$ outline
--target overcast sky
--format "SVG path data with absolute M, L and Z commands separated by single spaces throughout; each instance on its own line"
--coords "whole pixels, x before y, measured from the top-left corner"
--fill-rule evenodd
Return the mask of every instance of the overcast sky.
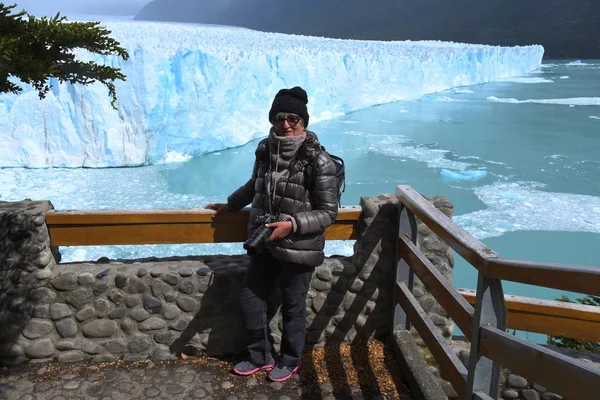
M 57 11 L 68 17 L 71 14 L 93 14 L 116 15 L 135 15 L 143 6 L 152 0 L 2 0 L 6 4 L 12 4 L 16 3 L 18 10 L 24 9 L 30 13 L 37 16 L 44 15 L 54 15 Z

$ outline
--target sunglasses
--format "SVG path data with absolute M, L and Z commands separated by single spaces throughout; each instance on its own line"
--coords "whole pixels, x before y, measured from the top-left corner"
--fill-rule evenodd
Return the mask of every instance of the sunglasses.
M 301 119 L 300 117 L 294 114 L 290 114 L 286 115 L 282 113 L 277 113 L 279 114 L 276 114 L 273 120 L 273 124 L 279 126 L 283 125 L 286 120 L 289 123 L 290 127 L 295 127 Z

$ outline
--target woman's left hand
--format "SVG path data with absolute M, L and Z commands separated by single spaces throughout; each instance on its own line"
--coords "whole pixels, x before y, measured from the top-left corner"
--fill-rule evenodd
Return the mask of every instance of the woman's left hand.
M 270 242 L 272 241 L 281 240 L 288 236 L 293 230 L 293 225 L 291 221 L 284 221 L 280 222 L 275 222 L 264 225 L 270 228 L 275 228 L 270 237 L 268 241 Z

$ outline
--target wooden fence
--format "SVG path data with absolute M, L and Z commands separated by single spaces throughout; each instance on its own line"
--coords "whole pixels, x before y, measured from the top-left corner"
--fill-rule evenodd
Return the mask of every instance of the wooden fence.
M 442 377 L 451 382 L 456 391 L 467 400 L 497 398 L 501 365 L 571 399 L 588 400 L 597 399 L 597 391 L 588 388 L 600 388 L 600 372 L 583 363 L 506 333 L 507 328 L 587 340 L 600 341 L 600 310 L 595 307 L 514 296 L 503 296 L 502 280 L 506 280 L 600 296 L 600 268 L 564 265 L 504 259 L 463 230 L 409 186 L 397 186 L 396 195 L 400 202 L 400 225 L 394 328 L 408 328 L 413 324 L 440 366 Z M 240 242 L 246 239 L 247 210 L 232 214 L 215 215 L 213 211 L 202 209 L 153 209 L 137 210 L 52 211 L 45 215 L 52 245 L 61 246 Z M 477 291 L 458 289 L 447 280 L 416 247 L 417 233 L 417 217 L 460 255 L 479 271 Z M 442 336 L 412 294 L 412 284 L 415 273 L 471 342 L 471 354 L 468 371 L 457 357 L 450 345 Z M 360 206 L 340 207 L 336 222 L 326 230 L 326 240 L 352 240 L 357 238 Z
M 586 400 L 597 399 L 600 386 L 600 371 L 580 361 L 506 333 L 507 326 L 555 335 L 561 335 L 590 340 L 600 340 L 600 313 L 597 307 L 576 306 L 512 296 L 505 299 L 502 287 L 502 280 L 518 282 L 600 296 L 600 268 L 522 261 L 505 259 L 464 231 L 409 186 L 398 186 L 396 192 L 401 207 L 400 224 L 398 277 L 396 297 L 399 305 L 396 309 L 395 326 L 409 328 L 412 322 L 440 366 L 442 377 L 451 382 L 457 393 L 466 399 L 496 399 L 498 394 L 500 370 L 503 366 L 569 399 Z M 423 254 L 416 247 L 416 218 L 420 219 L 436 234 L 479 271 L 476 293 L 460 291 L 447 281 Z M 411 293 L 415 273 L 471 342 L 471 349 L 468 370 L 462 363 Z

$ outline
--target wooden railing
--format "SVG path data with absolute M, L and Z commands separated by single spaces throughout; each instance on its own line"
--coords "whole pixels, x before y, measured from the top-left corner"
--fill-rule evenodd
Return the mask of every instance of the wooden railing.
M 398 278 L 396 297 L 399 305 L 396 309 L 395 327 L 409 328 L 412 322 L 440 367 L 442 377 L 450 382 L 462 398 L 469 399 L 495 399 L 498 395 L 500 368 L 504 366 L 569 399 L 590 400 L 599 398 L 597 390 L 590 388 L 600 388 L 600 371 L 582 362 L 506 333 L 507 326 L 542 333 L 567 336 L 590 340 L 600 340 L 600 313 L 597 307 L 574 306 L 558 302 L 543 301 L 512 296 L 504 297 L 501 280 L 518 282 L 600 296 L 600 268 L 542 263 L 505 259 L 464 231 L 409 186 L 397 186 L 396 194 L 400 202 L 400 222 Z M 447 281 L 423 254 L 416 247 L 416 216 L 436 234 L 479 271 L 477 292 L 460 291 Z M 417 276 L 472 343 L 468 369 L 467 370 L 412 294 L 413 273 Z
M 203 209 L 143 209 L 139 210 L 84 210 L 52 211 L 46 214 L 46 221 L 50 234 L 51 244 L 57 246 L 110 245 L 166 244 L 238 242 L 243 242 L 247 239 L 248 208 L 236 213 L 216 215 L 214 211 Z M 327 240 L 351 240 L 357 238 L 357 225 L 361 207 L 340 207 L 336 222 L 326 229 L 325 236 Z
M 503 295 L 501 280 L 506 280 L 596 295 L 600 295 L 600 268 L 563 265 L 504 259 L 456 225 L 409 186 L 398 186 L 396 194 L 400 202 L 400 226 L 396 300 L 399 305 L 395 310 L 394 327 L 409 328 L 409 322 L 413 324 L 440 365 L 443 375 L 465 399 L 488 399 L 497 397 L 500 364 L 546 387 L 572 399 L 597 399 L 597 391 L 588 391 L 587 387 L 600 387 L 600 373 L 585 364 L 505 333 L 507 327 L 522 330 L 600 342 L 600 310 L 595 307 L 521 297 Z M 134 210 L 51 211 L 45 217 L 53 246 L 243 242 L 247 237 L 248 210 L 215 216 L 213 211 L 202 209 L 152 209 Z M 476 292 L 455 288 L 415 246 L 417 227 L 416 216 L 480 272 Z M 415 273 L 472 343 L 469 370 L 460 362 L 448 342 L 439 332 L 412 294 L 412 282 Z M 353 240 L 358 238 L 358 224 L 361 208 L 357 206 L 340 208 L 336 222 L 326 230 L 326 240 Z

